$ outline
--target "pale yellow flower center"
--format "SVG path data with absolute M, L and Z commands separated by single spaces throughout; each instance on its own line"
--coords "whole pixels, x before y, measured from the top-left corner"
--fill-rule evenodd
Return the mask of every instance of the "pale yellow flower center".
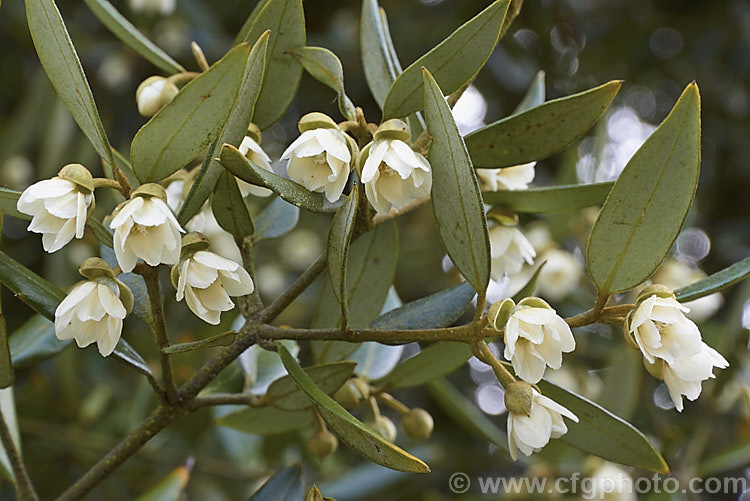
M 323 165 L 327 163 L 327 159 L 326 152 L 322 152 L 318 154 L 311 157 L 313 162 L 318 165 Z

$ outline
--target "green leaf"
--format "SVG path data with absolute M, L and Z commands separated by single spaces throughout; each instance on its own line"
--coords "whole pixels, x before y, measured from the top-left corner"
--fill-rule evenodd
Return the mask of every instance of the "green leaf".
M 216 185 L 211 202 L 211 207 L 214 215 L 219 225 L 225 230 L 234 236 L 235 239 L 240 239 L 254 234 L 254 229 L 252 221 L 236 180 L 232 174 L 224 169 Z
M 678 301 L 683 302 L 691 301 L 723 290 L 741 281 L 750 276 L 750 256 L 703 279 L 674 291 Z
M 263 501 L 302 500 L 305 494 L 303 488 L 301 467 L 298 464 L 280 471 L 263 484 L 259 490 L 251 497 L 249 501 Z
M 422 89 L 423 82 L 422 73 L 423 68 L 431 73 L 445 93 L 449 94 L 458 89 L 473 78 L 484 65 L 498 42 L 501 29 L 510 0 L 497 0 L 473 18 L 460 27 L 447 38 L 404 70 L 395 80 L 388 93 L 383 106 L 384 119 L 402 117 L 425 108 L 426 96 Z
M 405 304 L 402 306 L 385 313 L 373 321 L 370 327 L 374 329 L 404 330 L 417 329 L 429 329 L 447 327 L 453 324 L 464 312 L 476 293 L 469 283 L 465 282 L 457 286 Z
M 466 149 L 441 90 L 426 68 L 424 74 L 425 103 L 427 128 L 434 141 L 430 149 L 429 158 L 433 173 L 432 196 L 433 208 L 440 238 L 453 263 L 475 290 L 483 294 L 489 281 L 490 271 L 488 230 L 477 179 Z
M 130 48 L 166 73 L 173 74 L 186 71 L 183 67 L 146 37 L 131 23 L 107 0 L 85 0 L 86 4 L 95 15 L 113 34 Z
M 9 340 L 5 316 L 0 312 L 0 388 L 6 388 L 12 385 L 14 381 L 14 373 L 9 344 Z
M 32 315 L 25 323 L 18 327 L 10 337 L 9 342 L 12 361 L 16 368 L 26 368 L 56 355 L 71 344 L 72 340 L 59 340 L 55 335 L 54 323 L 41 315 Z
M 65 296 L 64 292 L 48 281 L 11 258 L 5 252 L 0 252 L 0 282 L 10 290 L 23 302 L 37 312 L 49 319 L 54 321 L 54 311 Z
M 491 192 L 481 192 L 485 203 L 492 206 L 507 208 L 518 213 L 559 213 L 576 211 L 587 207 L 601 205 L 605 201 L 615 182 L 601 182 L 597 183 L 578 185 L 563 185 L 548 187 L 531 188 L 524 190 L 513 191 L 509 190 L 502 190 Z
M 26 10 L 29 29 L 41 63 L 56 91 L 97 153 L 105 162 L 105 174 L 110 178 L 115 160 L 93 96 L 79 59 L 61 15 L 53 0 L 26 0 Z
M 601 295 L 628 290 L 648 278 L 656 269 L 670 250 L 682 226 L 693 199 L 697 185 L 700 165 L 700 98 L 697 85 L 689 84 L 672 111 L 632 157 L 617 180 L 590 234 L 587 252 L 587 261 L 590 274 Z
M 235 46 L 241 43 L 247 39 L 251 27 L 258 15 L 261 10 L 269 0 L 259 0 L 256 4 L 248 17 L 243 24 L 236 36 L 233 42 L 232 46 Z
M 253 237 L 254 241 L 275 238 L 281 236 L 295 228 L 299 219 L 299 208 L 276 196 L 259 214 L 254 222 L 255 230 Z
M 365 75 L 369 88 L 375 100 L 382 110 L 387 94 L 393 83 L 401 72 L 401 67 L 392 48 L 392 41 L 385 22 L 385 14 L 379 6 L 376 0 L 363 0 L 360 24 L 360 45 L 362 61 Z
M 298 411 L 308 409 L 312 406 L 311 400 L 300 388 L 290 376 L 284 376 L 271 384 L 268 388 L 264 400 L 267 404 L 282 410 L 291 411 Z M 346 361 L 340 361 L 311 366 L 303 369 L 317 386 L 327 394 L 331 395 L 339 389 L 349 378 L 353 373 L 356 366 L 356 362 Z
M 610 364 L 602 373 L 604 385 L 598 403 L 616 415 L 626 420 L 632 417 L 637 409 L 641 393 L 641 384 L 643 377 L 642 357 L 639 351 L 621 349 L 623 350 L 612 350 Z
M 356 114 L 354 105 L 345 93 L 344 83 L 343 68 L 339 59 L 334 53 L 327 49 L 319 47 L 298 47 L 288 51 L 304 68 L 312 76 L 317 80 L 337 92 L 339 108 L 342 115 L 349 120 L 356 120 Z
M 32 217 L 17 210 L 17 202 L 22 192 L 5 188 L 0 188 L 0 212 L 13 217 L 24 220 L 31 220 Z M 100 222 L 93 218 L 87 218 L 87 226 L 93 235 L 103 244 L 111 248 L 113 245 L 112 233 Z
M 257 14 L 244 40 L 249 41 L 257 40 L 266 30 L 271 30 L 263 84 L 255 106 L 253 121 L 262 131 L 279 120 L 294 99 L 302 74 L 302 69 L 296 62 L 293 57 L 286 52 L 290 49 L 304 46 L 306 42 L 304 13 L 301 0 L 267 0 Z
M 227 331 L 198 341 L 176 344 L 171 345 L 160 350 L 164 353 L 171 354 L 176 354 L 183 353 L 200 349 L 212 347 L 226 346 L 231 345 L 238 333 L 234 331 Z
M 348 327 L 349 304 L 347 281 L 347 268 L 350 244 L 359 202 L 358 197 L 359 190 L 354 189 L 335 214 L 328 233 L 327 254 L 327 263 L 328 275 L 335 296 L 341 308 L 341 327 Z
M 131 161 L 134 171 L 141 182 L 158 182 L 182 168 L 198 156 L 219 135 L 233 108 L 241 85 L 250 47 L 244 44 L 233 49 L 207 70 L 183 87 L 173 100 L 157 112 L 136 134 L 131 146 Z
M 173 470 L 158 483 L 136 499 L 136 501 L 179 501 L 181 498 L 189 480 L 193 462 L 191 458 L 187 465 L 183 465 L 178 467 Z
M 0 389 L 0 410 L 5 421 L 9 429 L 11 438 L 20 454 L 21 451 L 21 442 L 16 411 L 13 388 Z M 16 481 L 10 461 L 4 448 L 0 444 L 0 474 L 15 485 Z
M 309 410 L 301 411 L 285 411 L 272 407 L 263 407 L 259 408 L 248 408 L 224 416 L 218 419 L 216 423 L 220 426 L 226 426 L 243 432 L 261 435 L 272 435 L 290 432 L 302 428 L 311 424 L 313 416 Z
M 469 431 L 497 446 L 503 450 L 508 451 L 508 441 L 506 433 L 496 425 L 469 399 L 446 379 L 442 378 L 429 382 L 426 387 L 431 397 L 449 417 Z
M 394 278 L 398 253 L 398 242 L 397 225 L 392 220 L 377 226 L 351 243 L 346 273 L 349 310 L 349 326 L 356 328 L 366 328 L 381 312 Z M 326 278 L 320 293 L 318 305 L 312 324 L 315 329 L 340 326 L 340 309 L 333 292 L 330 280 Z
M 199 211 L 214 189 L 223 170 L 216 157 L 217 149 L 226 143 L 238 147 L 246 135 L 263 79 L 269 33 L 262 34 L 251 50 L 244 67 L 242 79 L 236 99 L 228 118 L 216 140 L 209 145 L 206 157 L 187 195 L 178 215 L 178 220 L 183 226 Z
M 118 360 L 133 368 L 138 372 L 152 379 L 153 379 L 153 374 L 148 365 L 139 353 L 122 338 L 121 337 L 112 354 L 113 357 Z
M 704 478 L 719 473 L 744 467 L 747 463 L 747 459 L 750 454 L 750 440 L 746 439 L 722 449 L 705 458 L 698 466 L 695 475 Z
M 515 303 L 517 303 L 521 300 L 534 294 L 539 277 L 542 270 L 547 261 L 544 261 L 538 266 L 534 272 L 531 277 L 527 282 L 512 298 Z
M 612 81 L 597 87 L 574 95 L 552 100 L 523 112 L 490 124 L 467 135 L 465 141 L 475 167 L 496 168 L 513 166 L 543 159 L 563 150 L 586 133 L 602 115 L 621 87 L 621 81 Z
M 331 204 L 321 193 L 313 193 L 296 183 L 266 170 L 252 163 L 234 147 L 230 145 L 224 145 L 221 150 L 220 163 L 235 176 L 249 183 L 268 188 L 276 193 L 284 200 L 300 208 L 311 212 L 322 213 L 335 212 L 343 202 L 343 198 Z
M 536 75 L 525 95 L 514 110 L 513 115 L 518 114 L 540 105 L 545 102 L 546 97 L 545 84 L 545 71 L 539 71 Z
M 629 423 L 621 419 L 600 406 L 584 398 L 543 379 L 538 385 L 544 395 L 572 411 L 579 419 L 578 423 L 566 420 L 568 431 L 562 438 L 566 443 L 583 451 L 613 462 L 645 469 L 665 474 L 670 471 L 664 459 L 643 434 Z
M 340 440 L 356 452 L 376 463 L 394 470 L 415 473 L 426 473 L 430 471 L 425 463 L 384 439 L 378 434 L 355 418 L 316 385 L 283 345 L 278 345 L 279 354 L 284 365 L 290 375 L 315 404 L 330 430 L 337 435 Z
M 471 358 L 472 354 L 468 344 L 459 342 L 438 342 L 426 348 L 416 355 L 400 363 L 379 383 L 386 388 L 399 388 L 419 386 L 435 379 L 451 373 L 464 365 Z

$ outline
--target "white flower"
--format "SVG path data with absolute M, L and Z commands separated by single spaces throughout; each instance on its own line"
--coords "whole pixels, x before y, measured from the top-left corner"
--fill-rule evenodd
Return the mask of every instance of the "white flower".
M 422 155 L 412 150 L 405 142 L 398 139 L 380 139 L 371 143 L 368 156 L 364 163 L 361 179 L 365 186 L 365 191 L 368 199 L 379 214 L 388 214 L 393 208 L 401 209 L 414 200 L 418 200 L 429 197 L 432 184 L 432 175 L 429 163 Z
M 162 76 L 151 76 L 144 80 L 138 87 L 136 91 L 136 100 L 138 111 L 143 117 L 150 117 L 157 113 L 161 108 L 172 100 L 178 92 L 177 86 Z
M 476 172 L 480 187 L 484 191 L 515 190 L 522 190 L 527 189 L 528 185 L 532 182 L 535 176 L 535 168 L 536 161 L 524 164 L 505 168 L 491 169 L 477 168 Z
M 682 395 L 693 401 L 700 395 L 702 381 L 713 378 L 713 367 L 726 368 L 729 364 L 723 356 L 704 342 L 697 326 L 684 315 L 689 309 L 682 305 L 672 296 L 665 296 L 667 288 L 661 284 L 644 290 L 634 310 L 629 313 L 626 319 L 625 328 L 627 339 L 640 349 L 650 373 L 658 378 L 663 379 L 678 411 L 684 410 Z M 652 292 L 658 288 L 665 293 Z
M 582 273 L 582 266 L 572 253 L 564 250 L 551 248 L 543 253 L 536 261 L 545 263 L 538 277 L 537 286 L 538 293 L 545 298 L 556 302 L 562 300 L 574 291 L 578 286 Z
M 517 460 L 519 451 L 528 456 L 535 452 L 539 452 L 548 443 L 551 438 L 559 438 L 569 431 L 562 417 L 564 416 L 578 423 L 578 418 L 570 410 L 539 393 L 536 389 L 532 389 L 532 397 L 528 414 L 509 412 L 508 417 L 508 438 L 510 454 L 513 460 Z
M 651 279 L 653 283 L 663 284 L 674 290 L 687 286 L 702 279 L 706 278 L 706 273 L 699 269 L 692 267 L 686 263 L 677 259 L 670 258 L 660 267 Z M 723 296 L 719 293 L 715 293 L 684 303 L 691 310 L 685 314 L 690 319 L 696 322 L 700 322 L 709 318 L 723 305 Z
M 303 132 L 283 153 L 281 160 L 289 160 L 287 168 L 287 174 L 289 178 L 313 192 L 324 192 L 328 201 L 335 202 L 340 198 L 349 176 L 352 156 L 343 133 L 333 128 L 316 128 Z
M 271 166 L 271 159 L 257 142 L 251 136 L 246 136 L 241 143 L 238 150 L 244 155 L 254 164 L 270 172 L 274 172 Z M 269 197 L 273 192 L 267 188 L 256 186 L 241 179 L 237 179 L 240 192 L 244 198 L 250 194 L 261 197 Z
M 210 249 L 221 256 L 236 262 L 240 262 L 242 258 L 240 250 L 232 234 L 223 229 L 219 224 L 214 215 L 210 205 L 207 202 L 203 207 L 186 225 L 186 229 L 192 232 L 201 232 L 210 242 Z
M 79 282 L 58 306 L 55 312 L 55 332 L 58 339 L 63 340 L 74 338 L 79 347 L 83 348 L 96 341 L 101 356 L 107 356 L 111 354 L 118 342 L 121 335 L 123 323 L 127 311 L 120 297 L 120 289 L 115 279 L 105 278 Z
M 161 264 L 175 264 L 179 260 L 181 245 L 180 233 L 184 232 L 165 201 L 166 195 L 163 188 L 155 184 L 146 184 L 136 190 L 130 200 L 125 202 L 115 209 L 110 226 L 114 231 L 114 248 L 118 263 L 124 272 L 132 271 L 139 257 L 152 267 Z
M 569 325 L 552 308 L 539 298 L 525 298 L 515 307 L 510 310 L 510 314 L 504 326 L 504 340 L 505 344 L 504 357 L 510 361 L 517 375 L 526 382 L 534 384 L 542 379 L 546 366 L 556 369 L 560 369 L 562 362 L 562 352 L 568 353 L 575 349 L 575 341 Z
M 592 473 L 591 478 L 593 487 L 586 498 L 602 501 L 637 501 L 637 497 L 633 489 L 634 481 L 630 474 L 622 468 L 612 463 L 606 462 Z
M 523 267 L 524 263 L 531 265 L 533 263 L 536 253 L 533 247 L 519 229 L 515 227 L 502 225 L 495 225 L 489 229 L 489 235 L 491 251 L 491 271 L 492 279 L 496 281 L 500 281 L 507 275 L 512 275 L 520 272 Z
M 189 309 L 206 322 L 215 325 L 219 323 L 221 312 L 231 310 L 235 306 L 229 296 L 242 296 L 252 293 L 254 289 L 254 285 L 247 271 L 238 263 L 221 257 L 211 252 L 203 250 L 196 252 L 191 256 L 180 263 L 176 297 L 178 302 L 185 298 Z
M 51 253 L 60 249 L 75 237 L 79 239 L 83 237 L 88 212 L 93 202 L 93 181 L 90 174 L 84 167 L 77 164 L 72 164 L 60 170 L 60 176 L 37 182 L 24 190 L 17 202 L 17 209 L 22 213 L 33 216 L 32 220 L 28 227 L 28 231 L 43 234 L 42 242 L 44 250 Z M 91 190 L 65 176 L 66 172 L 70 173 L 71 169 L 84 178 L 83 184 L 87 184 L 85 179 L 87 174 Z
M 132 10 L 138 12 L 144 12 L 159 13 L 163 15 L 168 15 L 174 12 L 176 5 L 176 0 L 129 0 L 129 5 Z

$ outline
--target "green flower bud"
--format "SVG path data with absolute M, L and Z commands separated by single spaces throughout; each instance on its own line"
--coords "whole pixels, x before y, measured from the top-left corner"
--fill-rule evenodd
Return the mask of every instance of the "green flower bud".
M 386 440 L 393 443 L 396 439 L 397 433 L 396 425 L 387 417 L 381 415 L 366 423 L 367 425 Z
M 319 489 L 315 486 L 313 486 L 310 490 L 306 496 L 305 501 L 323 501 L 323 498 L 321 493 Z
M 152 116 L 158 112 L 161 108 L 170 102 L 175 97 L 179 90 L 176 85 L 166 78 L 161 76 L 151 76 L 144 80 L 138 87 L 136 91 L 136 100 L 139 113 L 143 116 L 148 117 Z
M 350 411 L 356 410 L 359 406 L 362 400 L 369 398 L 370 391 L 368 383 L 360 378 L 355 377 L 348 380 L 334 395 L 335 400 L 341 404 L 346 409 Z
M 327 430 L 320 430 L 313 435 L 308 442 L 308 448 L 312 454 L 321 460 L 333 454 L 337 449 L 338 445 L 338 441 L 337 437 Z
M 404 141 L 408 141 L 411 136 L 410 130 L 406 122 L 399 119 L 390 119 L 380 125 L 374 135 L 374 140 L 392 139 Z
M 402 417 L 401 424 L 402 428 L 408 437 L 418 440 L 423 440 L 428 438 L 431 436 L 434 426 L 434 421 L 431 415 L 426 410 L 419 408 L 410 409 L 410 412 Z
M 504 403 L 509 412 L 519 415 L 524 415 L 529 416 L 531 412 L 531 408 L 533 399 L 533 389 L 531 385 L 523 381 L 517 381 L 510 384 L 505 388 Z

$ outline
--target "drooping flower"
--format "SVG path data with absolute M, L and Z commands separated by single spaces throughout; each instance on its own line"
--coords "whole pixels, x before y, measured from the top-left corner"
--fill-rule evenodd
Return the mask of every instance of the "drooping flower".
M 114 232 L 114 248 L 118 263 L 125 273 L 133 270 L 138 259 L 142 259 L 152 267 L 161 264 L 175 264 L 180 258 L 180 233 L 184 231 L 180 226 L 166 202 L 166 192 L 159 184 L 148 183 L 141 186 L 132 193 L 130 200 L 122 203 L 113 212 L 110 227 Z
M 572 253 L 562 249 L 550 248 L 537 258 L 537 263 L 545 263 L 538 276 L 537 287 L 538 294 L 553 302 L 562 300 L 573 292 L 577 288 L 583 274 L 583 270 L 581 264 Z
M 476 172 L 480 187 L 484 191 L 517 190 L 523 190 L 528 188 L 528 186 L 533 180 L 535 176 L 535 166 L 536 162 L 531 162 L 526 164 L 496 169 L 491 169 L 477 168 Z
M 430 165 L 425 157 L 411 149 L 405 140 L 409 138 L 408 128 L 404 122 L 394 119 L 383 123 L 376 133 L 373 141 L 363 152 L 364 163 L 361 172 L 361 180 L 364 184 L 367 198 L 379 214 L 387 214 L 393 209 L 401 209 L 413 201 L 429 197 L 432 185 L 432 174 Z
M 519 273 L 525 264 L 533 264 L 536 252 L 524 235 L 517 227 L 502 224 L 492 225 L 489 231 L 491 262 L 491 275 L 493 280 L 501 281 L 508 275 L 513 275 Z
M 208 241 L 200 233 L 189 233 L 183 240 L 183 259 L 173 270 L 173 283 L 177 289 L 176 298 L 178 302 L 184 298 L 190 310 L 207 323 L 215 325 L 219 323 L 221 312 L 233 309 L 235 305 L 230 296 L 244 296 L 253 292 L 254 284 L 248 273 L 240 264 L 208 251 Z
M 155 114 L 175 97 L 179 90 L 176 85 L 164 77 L 155 75 L 147 78 L 139 85 L 136 91 L 136 100 L 138 111 L 143 117 L 150 117 Z
M 246 135 L 238 148 L 241 154 L 245 155 L 250 162 L 270 172 L 273 172 L 270 158 L 260 145 L 260 131 L 257 126 L 251 124 Z M 254 185 L 238 178 L 238 185 L 243 198 L 251 194 L 260 197 L 268 197 L 273 193 L 270 189 Z
M 498 330 L 503 330 L 505 347 L 504 356 L 512 365 L 517 375 L 526 382 L 534 384 L 541 380 L 547 366 L 558 370 L 562 363 L 562 354 L 574 351 L 575 341 L 569 326 L 548 304 L 539 298 L 527 297 L 514 306 L 512 300 L 506 299 L 493 305 L 488 315 L 489 322 Z
M 713 372 L 714 367 L 725 368 L 729 365 L 728 361 L 718 352 L 703 342 L 698 327 L 684 315 L 689 309 L 677 301 L 671 289 L 663 285 L 653 285 L 646 288 L 640 295 L 634 309 L 627 314 L 624 327 L 626 339 L 632 346 L 641 351 L 646 367 L 653 376 L 663 380 L 678 411 L 682 411 L 684 407 L 682 395 L 693 401 L 700 395 L 703 381 L 714 377 Z
M 115 348 L 120 338 L 124 319 L 132 308 L 133 300 L 132 293 L 122 282 L 118 281 L 109 266 L 101 258 L 89 258 L 81 265 L 80 273 L 89 279 L 75 285 L 55 310 L 55 329 L 56 337 L 61 340 L 74 339 L 79 347 L 83 348 L 95 342 L 101 355 L 109 356 Z
M 539 451 L 548 444 L 550 439 L 562 437 L 568 430 L 562 416 L 578 422 L 577 416 L 566 408 L 540 393 L 528 384 L 523 382 L 516 382 L 507 386 L 505 394 L 505 405 L 509 412 L 507 428 L 510 455 L 514 461 L 518 459 L 518 450 L 527 456 Z
M 675 290 L 689 285 L 703 279 L 707 276 L 705 272 L 678 259 L 672 258 L 668 258 L 652 277 L 652 282 L 665 285 Z M 709 318 L 714 315 L 724 302 L 721 293 L 715 293 L 684 303 L 691 310 L 685 313 L 687 317 L 695 322 L 700 322 Z
M 281 160 L 288 160 L 287 171 L 288 178 L 302 185 L 310 191 L 324 193 L 328 201 L 335 202 L 340 198 L 348 179 L 351 168 L 351 162 L 356 153 L 352 151 L 353 144 L 331 119 L 322 113 L 311 113 L 302 117 L 299 123 L 300 136 L 288 147 L 282 155 Z
M 83 238 L 86 221 L 94 202 L 93 179 L 89 171 L 80 164 L 69 164 L 62 168 L 57 176 L 50 179 L 37 182 L 23 191 L 17 202 L 17 209 L 23 213 L 34 217 L 28 227 L 28 231 L 42 234 L 43 249 L 50 253 L 57 251 L 75 238 Z

